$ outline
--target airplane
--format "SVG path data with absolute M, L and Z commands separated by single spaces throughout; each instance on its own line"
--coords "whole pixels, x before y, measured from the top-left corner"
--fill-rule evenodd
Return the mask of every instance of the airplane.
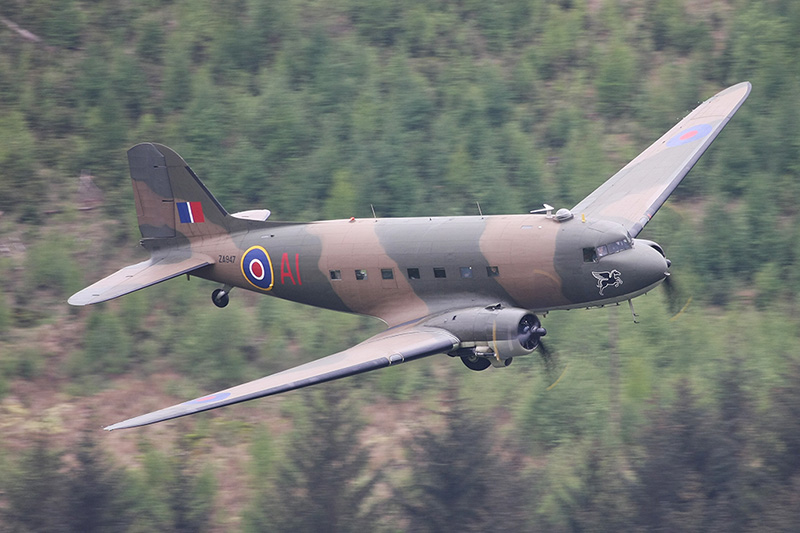
M 270 221 L 268 209 L 228 213 L 175 151 L 158 143 L 140 143 L 127 151 L 142 245 L 151 255 L 149 260 L 125 267 L 68 298 L 69 305 L 82 306 L 110 300 L 182 275 L 195 276 L 222 284 L 212 292 L 212 303 L 224 308 L 234 287 L 314 306 L 376 317 L 385 322 L 388 329 L 344 351 L 240 385 L 107 426 L 106 431 L 146 425 L 301 388 L 438 354 L 459 358 L 472 370 L 509 366 L 514 358 L 533 353 L 546 333 L 539 317 L 552 311 L 628 302 L 660 285 L 670 274 L 670 262 L 657 242 L 636 238 L 747 98 L 752 84 L 742 81 L 707 99 L 644 151 L 571 209 L 546 207 L 526 214 L 326 220 L 306 223 Z

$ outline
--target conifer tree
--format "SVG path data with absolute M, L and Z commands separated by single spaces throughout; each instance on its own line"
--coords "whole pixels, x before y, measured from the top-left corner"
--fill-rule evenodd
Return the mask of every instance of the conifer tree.
M 441 415 L 442 429 L 426 429 L 408 443 L 411 477 L 407 484 L 396 491 L 409 523 L 409 531 L 449 532 L 530 531 L 530 525 L 525 522 L 530 505 L 527 498 L 528 486 L 522 470 L 521 457 L 517 450 L 497 437 L 497 429 L 487 417 L 470 409 L 461 399 L 450 401 Z
M 361 443 L 360 430 L 364 427 L 352 400 L 347 397 L 345 385 L 329 384 L 305 397 L 305 416 L 294 418 L 295 428 L 287 447 L 286 456 L 278 468 L 274 486 L 262 490 L 244 515 L 245 531 L 254 532 L 259 531 L 282 532 L 311 531 L 326 533 L 373 531 L 381 529 L 377 521 L 377 500 L 373 492 L 380 479 L 380 468 L 376 471 L 369 467 L 369 450 Z

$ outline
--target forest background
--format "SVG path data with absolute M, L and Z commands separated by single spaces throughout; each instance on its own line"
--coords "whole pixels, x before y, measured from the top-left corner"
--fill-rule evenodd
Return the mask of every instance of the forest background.
M 0 10 L 0 531 L 437 531 L 800 530 L 800 332 L 798 328 L 800 217 L 800 3 L 793 0 L 630 1 L 162 0 L 4 0 Z M 378 321 L 318 310 L 238 292 L 224 311 L 211 305 L 209 282 L 175 280 L 103 305 L 78 310 L 65 304 L 70 293 L 142 257 L 124 151 L 140 141 L 157 141 L 175 148 L 231 211 L 268 207 L 277 221 L 369 216 L 371 203 L 379 216 L 476 214 L 524 213 L 545 203 L 570 208 L 716 90 L 746 79 L 754 84 L 750 98 L 642 235 L 662 243 L 672 261 L 679 297 L 669 300 L 661 289 L 636 300 L 639 324 L 622 307 L 551 313 L 544 321 L 558 368 L 548 371 L 535 353 L 506 369 L 475 373 L 445 356 L 160 425 L 106 434 L 99 427 L 341 350 L 380 330 Z

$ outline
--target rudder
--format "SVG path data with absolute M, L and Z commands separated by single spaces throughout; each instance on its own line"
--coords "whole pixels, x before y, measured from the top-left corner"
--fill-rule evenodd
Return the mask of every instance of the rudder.
M 128 158 L 140 231 L 144 239 L 176 238 L 180 235 L 190 237 L 219 234 L 228 232 L 226 220 L 227 213 L 180 156 L 173 150 L 163 145 L 152 143 L 141 143 L 128 150 Z

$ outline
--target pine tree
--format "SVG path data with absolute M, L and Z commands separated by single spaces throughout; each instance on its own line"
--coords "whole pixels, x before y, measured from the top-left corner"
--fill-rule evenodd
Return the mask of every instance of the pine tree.
M 380 469 L 376 472 L 369 467 L 369 450 L 361 443 L 359 434 L 364 425 L 352 401 L 347 398 L 345 385 L 331 384 L 305 396 L 305 418 L 295 418 L 295 429 L 288 445 L 286 456 L 278 468 L 274 487 L 262 489 L 244 516 L 245 531 L 259 531 L 282 532 L 311 531 L 326 533 L 375 531 L 380 528 L 375 522 L 377 501 L 373 491 L 380 478 Z
M 63 522 L 68 507 L 66 483 L 69 477 L 62 472 L 63 465 L 62 454 L 52 450 L 44 436 L 38 436 L 28 451 L 23 454 L 18 464 L 3 476 L 3 492 L 0 496 L 0 531 L 18 533 L 59 533 L 68 531 Z
M 528 504 L 526 480 L 521 472 L 520 455 L 514 448 L 506 445 L 496 436 L 497 431 L 488 418 L 469 409 L 462 400 L 452 400 L 441 415 L 443 426 L 440 430 L 427 429 L 409 443 L 409 461 L 411 465 L 411 478 L 408 484 L 396 491 L 409 521 L 409 531 L 449 532 L 454 531 L 466 532 L 515 531 L 529 530 L 526 520 Z
M 133 518 L 130 505 L 125 498 L 125 488 L 127 481 L 123 471 L 112 466 L 99 448 L 96 442 L 87 431 L 83 436 L 75 454 L 75 466 L 70 470 L 66 482 L 66 500 L 67 511 L 63 519 L 68 530 L 75 533 L 86 533 L 125 530 Z

